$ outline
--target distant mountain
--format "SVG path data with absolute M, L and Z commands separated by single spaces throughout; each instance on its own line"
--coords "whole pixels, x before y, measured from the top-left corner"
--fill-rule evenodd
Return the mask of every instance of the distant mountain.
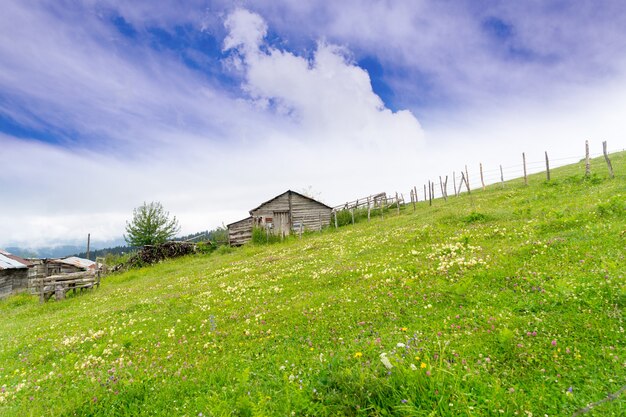
M 59 258 L 71 256 L 76 256 L 87 259 L 86 244 L 78 245 L 63 245 L 51 247 L 44 247 L 28 248 L 12 246 L 4 248 L 7 252 L 26 258 Z M 92 242 L 90 249 L 89 259 L 94 260 L 98 257 L 110 254 L 121 255 L 130 251 L 134 250 L 134 248 L 127 246 L 125 241 L 121 238 L 115 240 L 100 242 Z M 179 241 L 191 241 L 196 242 L 205 240 L 209 240 L 220 243 L 224 243 L 228 241 L 227 231 L 223 226 L 210 231 L 207 230 L 172 239 Z
M 74 255 L 86 251 L 86 243 L 81 245 L 69 244 L 55 246 L 41 247 L 25 247 L 11 246 L 3 248 L 7 251 L 18 256 L 29 258 L 60 258 Z M 122 238 L 108 241 L 91 242 L 91 251 L 95 251 L 103 248 L 120 246 L 126 244 Z

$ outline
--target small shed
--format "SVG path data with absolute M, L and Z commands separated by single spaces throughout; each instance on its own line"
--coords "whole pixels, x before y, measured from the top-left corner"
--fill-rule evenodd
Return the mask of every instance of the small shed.
M 0 250 L 0 298 L 6 297 L 12 294 L 26 290 L 28 286 L 29 269 L 32 265 L 26 260 L 2 250 Z
M 234 247 L 251 240 L 253 227 L 259 227 L 265 229 L 274 235 L 287 236 L 293 231 L 297 232 L 308 230 L 317 231 L 330 224 L 332 208 L 314 199 L 294 191 L 289 190 L 263 203 L 250 211 L 250 217 L 228 225 L 230 242 Z
M 228 231 L 228 237 L 230 246 L 240 246 L 252 239 L 252 232 L 253 224 L 252 217 L 249 217 L 227 225 Z
M 30 260 L 33 266 L 28 276 L 28 288 L 29 292 L 34 294 L 38 292 L 39 283 L 42 278 L 53 275 L 66 274 L 94 270 L 98 270 L 98 264 L 88 259 L 73 257 L 67 257 L 69 258 L 57 259 L 32 259 Z

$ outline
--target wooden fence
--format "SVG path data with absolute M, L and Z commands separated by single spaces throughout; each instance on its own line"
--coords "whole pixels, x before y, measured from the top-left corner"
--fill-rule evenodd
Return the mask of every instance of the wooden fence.
M 91 270 L 89 271 L 52 275 L 45 277 L 39 279 L 39 288 L 40 302 L 44 302 L 48 300 L 54 295 L 56 300 L 60 300 L 65 298 L 65 294 L 69 291 L 73 291 L 91 289 L 100 285 L 100 270 Z
M 580 156 L 551 159 L 546 150 L 541 161 L 528 162 L 526 153 L 521 154 L 521 165 L 503 167 L 502 165 L 490 170 L 485 170 L 480 162 L 478 166 L 478 172 L 471 176 L 467 165 L 457 171 L 453 171 L 452 175 L 438 176 L 437 180 L 428 180 L 423 186 L 423 200 L 432 206 L 434 199 L 441 198 L 445 201 L 449 198 L 448 189 L 452 192 L 452 196 L 458 196 L 463 193 L 471 194 L 476 188 L 476 184 L 480 184 L 480 189 L 485 190 L 486 184 L 495 184 L 500 183 L 501 188 L 505 186 L 505 175 L 510 179 L 523 178 L 524 184 L 528 186 L 528 175 L 534 173 L 545 172 L 547 182 L 551 182 L 551 164 L 559 166 L 582 161 Z M 370 221 L 370 209 L 380 209 L 381 218 L 385 209 L 395 205 L 399 214 L 401 205 L 406 205 L 403 194 L 396 192 L 394 196 L 383 193 L 375 194 L 333 207 L 333 212 L 336 229 L 338 226 L 337 213 L 343 211 L 350 211 L 353 225 L 355 221 L 354 213 L 356 209 L 368 207 L 367 217 Z M 589 177 L 591 173 L 590 158 L 603 156 L 608 172 L 609 178 L 614 178 L 615 174 L 610 159 L 606 141 L 602 142 L 603 153 L 591 154 L 589 150 L 589 141 L 585 141 L 585 154 L 583 159 L 585 163 L 585 177 Z M 414 211 L 417 204 L 420 200 L 421 188 L 414 186 L 408 194 Z

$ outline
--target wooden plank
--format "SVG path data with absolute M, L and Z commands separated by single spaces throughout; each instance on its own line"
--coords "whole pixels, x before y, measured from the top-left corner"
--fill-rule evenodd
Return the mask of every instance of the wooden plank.
M 610 178 L 614 178 L 614 174 L 611 162 L 608 156 L 607 147 L 607 142 L 605 141 L 603 141 L 603 154 L 608 167 Z

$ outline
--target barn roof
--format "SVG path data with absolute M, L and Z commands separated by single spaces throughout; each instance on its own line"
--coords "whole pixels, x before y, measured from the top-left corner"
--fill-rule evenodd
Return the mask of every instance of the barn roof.
M 19 269 L 26 268 L 31 264 L 24 259 L 11 254 L 5 251 L 0 250 L 0 269 Z
M 257 207 L 251 210 L 250 209 L 250 214 L 252 214 L 252 212 L 257 210 L 266 204 L 267 204 L 283 196 L 283 195 L 291 193 L 319 204 L 331 210 L 332 210 L 332 207 L 327 206 L 327 205 L 316 200 L 312 198 L 291 190 L 289 190 L 261 204 Z
M 65 259 L 59 259 L 58 262 L 74 266 L 85 270 L 92 269 L 96 269 L 96 263 L 88 259 L 80 258 L 72 256 L 74 257 L 63 258 Z

